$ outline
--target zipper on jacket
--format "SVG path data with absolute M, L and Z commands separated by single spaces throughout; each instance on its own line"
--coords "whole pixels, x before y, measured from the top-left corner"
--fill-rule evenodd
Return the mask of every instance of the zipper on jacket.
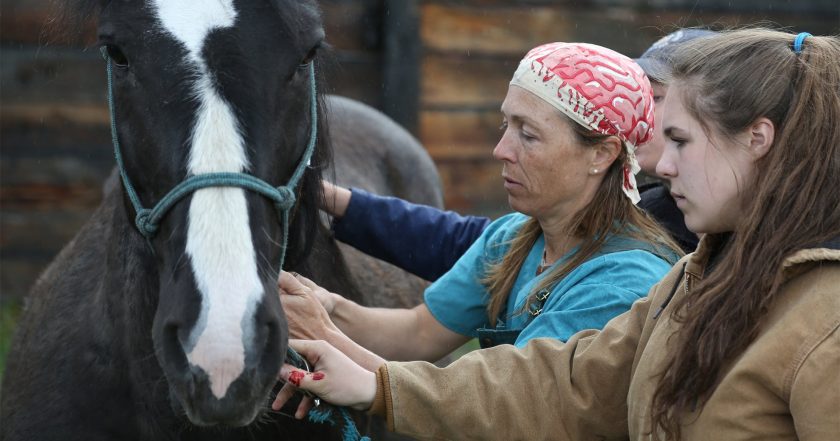
M 661 314 L 674 297 L 675 293 L 683 279 L 685 272 L 686 263 L 684 263 L 681 270 L 678 278 L 672 288 L 669 294 L 664 301 L 658 308 L 654 315 L 652 316 L 655 321 Z M 686 279 L 685 291 L 687 295 L 688 292 L 688 283 Z

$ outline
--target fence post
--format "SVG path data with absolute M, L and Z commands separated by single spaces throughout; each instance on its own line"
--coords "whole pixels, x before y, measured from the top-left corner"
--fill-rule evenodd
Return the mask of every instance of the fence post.
M 417 134 L 417 126 L 419 99 L 419 77 L 421 49 L 419 33 L 419 14 L 416 0 L 385 0 L 383 23 L 383 66 L 382 107 L 384 112 L 412 133 Z

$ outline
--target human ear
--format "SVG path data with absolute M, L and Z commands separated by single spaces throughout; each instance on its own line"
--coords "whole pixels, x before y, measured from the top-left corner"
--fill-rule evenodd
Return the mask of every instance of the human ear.
M 611 136 L 602 141 L 593 148 L 593 157 L 590 166 L 590 170 L 607 170 L 620 154 L 622 147 L 621 141 L 616 136 Z
M 757 159 L 762 157 L 769 152 L 774 140 L 775 132 L 774 124 L 766 117 L 759 118 L 748 127 L 749 139 L 749 150 L 756 160 Z

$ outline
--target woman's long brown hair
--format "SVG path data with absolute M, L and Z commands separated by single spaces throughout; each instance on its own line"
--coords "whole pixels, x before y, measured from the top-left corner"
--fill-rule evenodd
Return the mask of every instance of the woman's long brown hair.
M 741 220 L 722 249 L 715 268 L 686 296 L 677 301 L 671 317 L 682 325 L 668 343 L 675 351 L 663 370 L 653 400 L 651 414 L 653 431 L 661 433 L 668 439 L 680 439 L 680 417 L 704 403 L 712 393 L 726 366 L 751 343 L 759 331 L 762 319 L 780 292 L 783 260 L 797 250 L 814 246 L 840 235 L 840 65 L 840 40 L 836 37 L 807 37 L 799 55 L 792 50 L 795 35 L 769 30 L 752 29 L 726 32 L 714 37 L 687 43 L 672 60 L 673 72 L 672 84 L 678 84 L 683 92 L 681 99 L 690 114 L 701 123 L 706 133 L 726 137 L 741 133 L 760 117 L 767 117 L 775 125 L 775 140 L 768 153 L 758 161 L 752 182 L 743 183 L 740 190 L 748 205 Z
M 569 236 L 583 239 L 578 251 L 563 264 L 552 270 L 533 288 L 525 305 L 529 305 L 540 290 L 551 287 L 600 250 L 606 239 L 613 235 L 622 235 L 651 243 L 664 256 L 671 255 L 682 256 L 682 251 L 666 231 L 640 209 L 634 205 L 622 190 L 624 179 L 624 167 L 628 160 L 626 149 L 622 144 L 620 154 L 610 166 L 593 199 L 587 206 L 574 215 L 566 230 Z M 500 261 L 488 263 L 483 281 L 490 294 L 487 310 L 489 322 L 494 326 L 509 297 L 522 265 L 542 231 L 537 220 L 530 218 L 510 241 L 510 247 Z M 603 142 L 608 136 L 588 129 L 569 120 L 583 148 L 590 148 Z

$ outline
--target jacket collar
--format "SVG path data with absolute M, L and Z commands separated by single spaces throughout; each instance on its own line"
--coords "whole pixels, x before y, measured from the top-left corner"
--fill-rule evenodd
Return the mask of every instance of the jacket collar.
M 720 246 L 724 239 L 723 235 L 706 234 L 701 236 L 697 249 L 690 255 L 686 264 L 685 272 L 697 279 L 701 279 L 705 272 L 708 261 L 713 251 Z
M 840 262 L 840 236 L 816 246 L 815 246 L 796 251 L 789 256 L 783 261 L 782 268 L 787 277 L 794 273 L 793 268 L 815 262 L 830 261 Z M 685 272 L 697 279 L 702 279 L 710 256 L 715 249 L 720 246 L 725 237 L 724 235 L 706 234 L 701 237 L 697 250 L 690 255 L 686 264 Z
M 840 262 L 840 236 L 831 240 L 810 248 L 800 250 L 787 257 L 783 263 L 782 268 L 786 279 L 790 278 L 814 264 L 821 262 Z

